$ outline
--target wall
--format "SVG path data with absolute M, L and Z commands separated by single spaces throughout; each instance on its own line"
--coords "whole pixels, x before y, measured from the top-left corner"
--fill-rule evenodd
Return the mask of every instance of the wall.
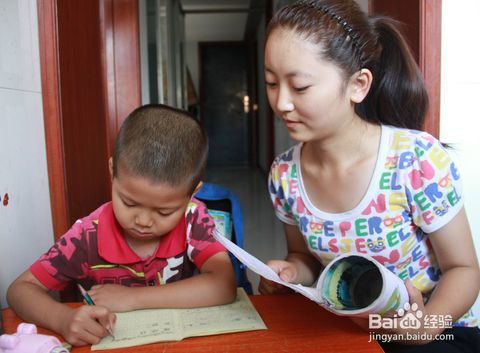
M 199 64 L 199 41 L 189 41 L 191 40 L 185 42 L 186 48 L 186 61 L 187 67 L 190 72 L 193 83 L 196 91 L 197 97 L 198 97 L 200 93 L 199 80 L 199 69 L 200 71 Z
M 148 17 L 148 12 L 146 0 L 141 0 L 138 2 L 139 10 L 139 17 L 140 47 L 140 60 L 141 82 L 141 86 L 142 104 L 146 104 L 151 103 L 150 92 L 149 72 L 148 59 L 148 29 L 147 25 Z
M 53 243 L 53 233 L 50 209 L 49 191 L 46 158 L 40 72 L 37 16 L 36 1 L 26 0 L 1 0 L 0 5 L 0 128 L 1 134 L 0 141 L 0 220 L 0 306 L 6 306 L 5 294 L 9 284 L 17 276 L 45 250 Z M 9 196 L 8 204 L 4 205 L 4 196 L 7 192 Z
M 480 61 L 480 47 L 477 43 L 480 35 L 477 18 L 480 11 L 480 2 L 476 0 L 464 0 L 460 3 L 446 0 L 442 2 L 442 32 L 441 99 L 440 139 L 452 145 L 456 152 L 464 181 L 465 205 L 477 251 L 477 255 L 480 259 L 480 216 L 479 212 L 480 206 L 480 170 L 479 165 L 480 145 L 478 137 L 480 126 L 480 111 L 478 105 L 478 101 L 480 94 L 480 71 L 477 66 Z M 480 313 L 480 297 L 475 308 L 477 313 Z
M 363 11 L 368 13 L 368 8 L 369 8 L 368 6 L 369 0 L 355 0 L 359 5 L 360 7 Z

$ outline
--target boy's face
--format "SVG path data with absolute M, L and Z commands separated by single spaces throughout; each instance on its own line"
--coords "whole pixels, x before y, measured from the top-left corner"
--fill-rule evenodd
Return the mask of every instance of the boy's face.
M 112 179 L 112 203 L 114 212 L 117 220 L 124 231 L 124 235 L 128 241 L 138 242 L 139 241 L 151 242 L 166 234 L 173 229 L 184 215 L 191 197 L 188 186 L 178 187 L 173 187 L 166 183 L 156 183 L 147 178 L 132 175 L 119 168 L 116 177 Z

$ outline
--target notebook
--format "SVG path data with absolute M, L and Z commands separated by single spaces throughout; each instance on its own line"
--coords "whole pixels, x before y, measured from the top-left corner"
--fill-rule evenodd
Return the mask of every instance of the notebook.
M 230 304 L 200 308 L 182 309 L 156 309 L 140 310 L 116 314 L 117 318 L 114 331 L 115 338 L 108 336 L 104 337 L 98 344 L 92 346 L 91 350 L 100 350 L 135 346 L 164 341 L 178 341 L 187 337 L 212 335 L 236 332 L 268 329 L 243 289 L 238 287 L 236 300 Z

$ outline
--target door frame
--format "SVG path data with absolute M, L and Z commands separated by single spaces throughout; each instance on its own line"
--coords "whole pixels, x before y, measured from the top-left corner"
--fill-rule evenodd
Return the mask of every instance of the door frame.
M 107 128 L 104 141 L 97 142 L 106 145 L 107 154 L 111 155 L 117 131 L 123 120 L 130 111 L 141 104 L 139 19 L 138 0 L 103 0 L 99 3 L 99 23 L 101 42 L 98 64 L 102 73 L 102 99 L 104 103 L 104 117 Z M 62 81 L 62 69 L 60 65 L 59 28 L 58 0 L 37 0 L 41 78 L 47 162 L 54 238 L 56 240 L 69 229 L 72 223 L 69 204 L 69 182 L 66 171 L 62 107 L 61 83 L 68 84 Z M 102 187 L 111 188 L 107 179 Z M 84 0 L 67 0 L 71 1 L 86 1 Z
M 418 37 L 411 42 L 418 43 L 418 48 L 412 48 L 414 53 L 418 55 L 418 64 L 424 80 L 429 99 L 429 108 L 425 117 L 424 130 L 428 132 L 439 139 L 440 109 L 441 75 L 441 35 L 442 13 L 442 0 L 409 0 L 411 1 L 401 3 L 405 6 L 412 3 L 418 10 L 418 16 L 411 16 L 411 13 L 399 14 L 398 19 L 405 24 L 413 27 L 418 26 Z M 370 14 L 374 14 L 374 7 L 375 0 L 369 0 L 368 5 Z

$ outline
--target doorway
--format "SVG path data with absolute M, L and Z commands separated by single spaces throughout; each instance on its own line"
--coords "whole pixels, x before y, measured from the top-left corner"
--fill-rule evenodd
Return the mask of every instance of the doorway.
M 250 138 L 251 134 L 250 113 L 250 96 L 248 92 L 248 79 L 247 75 L 248 55 L 247 47 L 244 42 L 211 42 L 209 43 L 200 43 L 200 118 L 206 130 L 209 140 L 209 148 L 208 167 L 248 167 L 251 163 Z

